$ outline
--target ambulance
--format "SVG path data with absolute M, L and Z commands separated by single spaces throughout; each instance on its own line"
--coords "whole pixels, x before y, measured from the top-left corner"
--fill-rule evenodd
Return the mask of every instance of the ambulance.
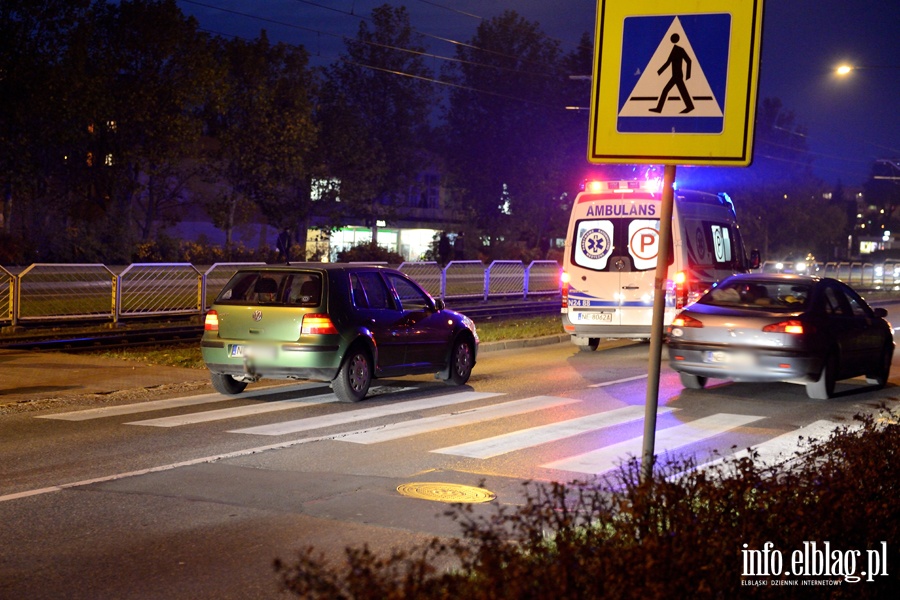
M 602 338 L 650 339 L 659 240 L 662 182 L 657 180 L 587 182 L 574 201 L 567 232 L 562 277 L 562 324 L 576 346 L 585 351 L 595 350 Z M 734 205 L 728 195 L 676 190 L 674 196 L 672 235 L 667 275 L 664 324 L 669 324 L 678 310 L 696 299 L 714 283 L 734 273 L 747 272 L 750 266 L 742 243 Z

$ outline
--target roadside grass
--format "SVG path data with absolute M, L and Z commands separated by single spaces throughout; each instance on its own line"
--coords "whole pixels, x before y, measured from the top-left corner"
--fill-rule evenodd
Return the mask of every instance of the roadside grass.
M 145 346 L 131 348 L 98 350 L 91 353 L 92 355 L 123 360 L 129 360 L 151 365 L 198 369 L 205 369 L 198 343 L 194 342 L 154 347 Z M 527 339 L 563 333 L 559 314 L 531 317 L 522 319 L 514 318 L 488 319 L 475 324 L 481 343 L 517 339 Z

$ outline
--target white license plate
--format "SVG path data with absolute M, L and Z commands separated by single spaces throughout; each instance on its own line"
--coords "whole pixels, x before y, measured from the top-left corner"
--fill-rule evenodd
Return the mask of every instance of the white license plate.
M 232 345 L 230 356 L 233 358 L 247 358 L 272 359 L 276 359 L 276 348 L 271 346 L 256 346 Z
M 613 312 L 580 312 L 576 314 L 576 320 L 584 322 L 612 322 Z
M 724 364 L 738 366 L 752 366 L 756 364 L 756 360 L 754 355 L 748 352 L 714 351 L 705 351 L 703 359 L 703 363 Z

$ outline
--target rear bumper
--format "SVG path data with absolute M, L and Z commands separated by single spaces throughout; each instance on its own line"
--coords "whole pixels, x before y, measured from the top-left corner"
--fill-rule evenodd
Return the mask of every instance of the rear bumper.
M 651 325 L 624 325 L 576 322 L 570 321 L 568 314 L 562 314 L 562 321 L 565 331 L 574 337 L 585 338 L 617 338 L 640 339 L 649 339 L 651 336 Z
M 234 344 L 224 340 L 201 340 L 201 352 L 204 361 L 211 372 L 230 375 L 236 378 L 257 379 L 261 378 L 282 379 L 287 378 L 332 381 L 340 368 L 341 355 L 338 346 L 317 346 L 292 343 L 273 344 L 265 346 L 266 350 L 272 354 L 264 358 L 242 357 L 231 357 L 231 351 Z
M 812 382 L 818 380 L 823 364 L 823 357 L 792 351 L 711 347 L 699 347 L 673 343 L 670 338 L 668 346 L 669 364 L 673 370 L 699 376 L 750 382 L 764 382 L 787 381 Z M 727 357 L 737 359 L 715 362 L 710 355 L 710 352 L 724 352 Z

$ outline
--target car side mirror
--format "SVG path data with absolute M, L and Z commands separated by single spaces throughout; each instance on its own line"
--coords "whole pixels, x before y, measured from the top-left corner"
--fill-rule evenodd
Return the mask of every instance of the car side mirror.
M 886 309 L 882 307 L 874 307 L 873 310 L 876 317 L 881 318 L 886 318 L 888 313 L 887 309 Z
M 445 309 L 445 304 L 443 300 L 444 299 L 438 298 L 434 301 L 436 311 L 439 312 Z

